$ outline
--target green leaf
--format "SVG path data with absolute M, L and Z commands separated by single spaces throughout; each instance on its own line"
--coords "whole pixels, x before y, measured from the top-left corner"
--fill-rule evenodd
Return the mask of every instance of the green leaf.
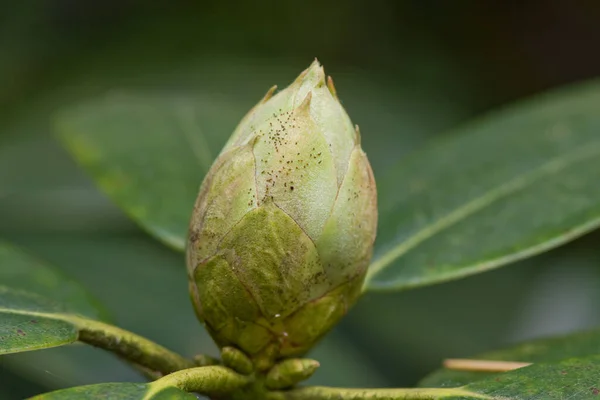
M 0 291 L 22 291 L 45 297 L 52 300 L 46 300 L 46 305 L 41 307 L 50 311 L 56 311 L 57 307 L 62 312 L 69 312 L 97 319 L 105 320 L 109 319 L 106 311 L 95 298 L 91 295 L 79 284 L 50 266 L 14 246 L 0 240 Z
M 106 314 L 82 287 L 30 256 L 5 243 L 0 242 L 0 354 L 19 352 L 53 347 L 71 343 L 77 340 L 78 330 L 69 315 L 84 315 L 102 319 Z M 47 299 L 42 295 L 52 296 Z
M 0 309 L 0 317 L 2 320 L 0 327 L 0 355 L 9 353 L 13 353 L 55 347 L 76 342 L 78 330 L 75 325 L 67 321 L 56 318 L 27 313 L 21 314 L 13 310 L 8 311 Z M 4 301 L 2 294 L 0 294 L 0 302 Z
M 522 343 L 505 349 L 484 353 L 470 358 L 474 359 L 525 362 L 535 363 L 546 362 L 554 362 L 575 357 L 582 357 L 594 355 L 600 355 L 600 329 L 599 329 L 556 337 L 539 339 Z M 476 381 L 499 375 L 499 373 L 461 371 L 445 369 L 440 369 L 427 376 L 418 385 L 422 387 L 444 387 L 459 386 Z
M 597 107 L 600 102 L 600 82 L 596 81 L 555 91 L 494 113 L 469 124 L 402 161 L 377 183 L 380 189 L 380 224 L 374 261 L 370 268 L 365 288 L 372 290 L 397 290 L 436 283 L 478 273 L 522 259 L 560 245 L 600 226 L 600 114 Z
M 225 138 L 215 134 L 207 135 L 199 125 L 206 114 L 217 111 L 208 106 L 206 99 L 120 95 L 112 95 L 82 104 L 60 114 L 57 120 L 57 129 L 63 142 L 78 161 L 83 165 L 103 191 L 135 221 L 142 227 L 175 249 L 183 250 L 191 213 L 202 180 L 219 151 Z M 227 110 L 220 109 L 221 114 Z
M 57 400 L 102 399 L 129 400 L 197 400 L 196 396 L 192 394 L 173 387 L 166 388 L 158 391 L 152 390 L 151 384 L 131 383 L 108 383 L 104 384 L 99 384 L 83 386 L 60 390 L 36 396 L 30 400 Z
M 29 256 L 6 244 L 0 244 L 0 305 L 0 355 L 54 347 L 72 343 L 78 340 L 113 352 L 136 364 L 165 374 L 191 367 L 194 363 L 144 338 L 114 326 L 85 317 L 85 314 L 94 314 L 92 308 L 81 288 L 59 276 L 50 269 Z M 18 288 L 36 289 L 49 295 L 47 298 Z M 52 287 L 56 292 L 56 299 L 51 297 L 54 293 L 49 291 Z M 6 285 L 15 283 L 16 288 Z M 63 280 L 64 293 L 60 284 Z
M 181 268 L 182 258 L 180 253 L 173 252 L 142 232 L 127 233 L 114 232 L 110 234 L 86 233 L 51 235 L 12 235 L 11 240 L 28 249 L 45 260 L 49 260 L 90 289 L 112 313 L 116 322 L 123 327 L 152 339 L 177 353 L 190 356 L 200 353 L 218 354 L 218 350 L 195 316 L 189 300 L 186 275 Z M 39 382 L 44 382 L 48 387 L 56 389 L 102 382 L 136 381 L 140 377 L 137 373 L 111 354 L 86 346 L 64 346 L 50 350 L 16 354 L 2 359 L 2 363 Z M 164 324 L 156 324 L 157 319 L 167 321 L 178 329 L 164 329 Z

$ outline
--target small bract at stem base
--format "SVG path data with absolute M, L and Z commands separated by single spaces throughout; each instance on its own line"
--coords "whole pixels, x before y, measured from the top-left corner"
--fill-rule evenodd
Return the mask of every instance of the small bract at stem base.
M 320 365 L 318 361 L 310 359 L 288 359 L 282 361 L 274 366 L 268 373 L 266 376 L 265 383 L 267 388 L 273 390 L 278 390 L 291 387 L 309 378 L 316 370 Z

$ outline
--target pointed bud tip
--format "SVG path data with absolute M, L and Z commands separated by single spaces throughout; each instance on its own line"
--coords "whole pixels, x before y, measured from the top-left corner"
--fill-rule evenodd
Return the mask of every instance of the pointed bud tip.
M 355 138 L 356 144 L 360 146 L 361 144 L 361 137 L 360 130 L 358 125 L 355 125 Z
M 256 144 L 259 141 L 260 137 L 259 135 L 254 135 L 249 141 L 247 145 L 248 146 L 251 148 L 253 148 Z
M 308 68 L 301 72 L 294 82 L 297 84 L 302 84 L 306 82 L 310 81 L 314 87 L 319 87 L 325 84 L 325 74 L 323 66 L 315 59 Z
M 337 95 L 337 91 L 334 85 L 334 84 L 333 80 L 331 76 L 328 76 L 327 79 L 327 86 L 330 92 L 335 99 L 339 100 L 338 96 Z
M 277 88 L 277 85 L 274 85 L 269 89 L 260 102 L 262 104 L 264 104 L 266 102 L 271 98 L 272 98 Z
M 312 98 L 312 91 L 309 91 L 306 96 L 302 102 L 298 107 L 298 111 L 309 111 Z

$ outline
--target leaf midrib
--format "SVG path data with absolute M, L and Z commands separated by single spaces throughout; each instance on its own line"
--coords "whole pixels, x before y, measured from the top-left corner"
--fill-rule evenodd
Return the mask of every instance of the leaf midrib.
M 480 196 L 453 210 L 433 223 L 423 228 L 403 242 L 374 261 L 370 266 L 365 283 L 365 287 L 382 270 L 412 249 L 442 231 L 454 225 L 506 196 L 518 191 L 535 182 L 539 179 L 551 174 L 560 172 L 575 163 L 600 153 L 600 142 L 591 145 L 587 144 L 579 147 L 574 151 L 557 157 L 535 168 L 485 192 Z

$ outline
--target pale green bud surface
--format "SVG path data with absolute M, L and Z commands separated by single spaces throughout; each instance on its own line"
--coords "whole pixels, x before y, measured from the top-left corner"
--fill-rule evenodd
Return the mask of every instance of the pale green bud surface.
M 360 145 L 360 135 L 339 102 L 331 80 L 327 84 L 322 66 L 316 61 L 286 89 L 274 95 L 274 88 L 243 118 L 205 178 L 195 205 L 189 232 L 187 259 L 191 295 L 197 314 L 220 347 L 233 346 L 245 352 L 260 370 L 267 370 L 278 360 L 303 355 L 336 324 L 358 297 L 371 256 L 377 221 L 376 188 L 370 165 Z

